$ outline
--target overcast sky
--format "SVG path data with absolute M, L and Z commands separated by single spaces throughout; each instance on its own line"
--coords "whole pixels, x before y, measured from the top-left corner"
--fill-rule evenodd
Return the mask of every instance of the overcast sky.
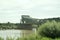
M 21 15 L 29 15 L 34 18 L 41 18 L 39 19 L 43 18 L 47 18 L 56 17 L 60 17 L 60 0 L 0 0 L 0 22 L 9 22 L 7 21 L 14 23 L 19 23 L 21 18 Z

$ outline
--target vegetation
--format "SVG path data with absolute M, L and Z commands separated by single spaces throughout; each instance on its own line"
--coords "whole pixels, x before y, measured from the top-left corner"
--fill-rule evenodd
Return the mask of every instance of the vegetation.
M 19 23 L 9 23 L 11 22 L 5 23 L 0 23 L 0 30 L 7 29 L 17 29 L 21 28 L 21 27 L 24 23 L 24 26 L 26 25 L 25 24 L 30 25 L 35 24 L 33 25 L 38 25 L 38 28 L 40 24 L 41 25 L 45 23 L 46 23 L 47 19 L 49 21 L 55 20 L 56 22 L 60 22 L 60 18 L 59 17 L 57 18 L 53 18 L 41 19 L 37 19 L 33 18 L 28 15 L 22 15 L 21 20 L 21 22 Z M 28 30 L 29 26 L 28 28 L 26 27 L 23 27 L 23 28 L 27 28 Z
M 54 38 L 60 37 L 60 22 L 53 21 L 51 22 L 47 22 L 39 27 L 38 32 L 38 34 L 44 36 Z
M 6 40 L 13 40 L 15 39 L 11 37 L 7 37 Z
M 28 16 L 23 16 L 22 20 L 20 20 L 24 23 L 30 23 L 33 22 L 31 23 L 35 25 L 33 26 L 38 25 L 36 34 L 34 34 L 24 37 L 15 39 L 18 40 L 54 40 L 52 39 L 56 40 L 60 40 L 60 18 L 56 18 L 44 19 L 39 19 L 39 21 L 38 23 L 36 18 L 36 20 Z M 16 29 L 20 27 L 17 27 L 21 24 L 14 24 L 9 22 L 7 23 L 0 23 L 0 30 L 7 29 Z M 7 37 L 6 40 L 14 40 L 14 38 L 11 38 Z M 2 38 L 0 38 L 0 40 L 5 40 Z M 24 26 L 26 24 L 22 25 Z M 28 26 L 29 26 L 29 25 L 28 24 Z M 40 25 L 40 26 L 39 27 L 39 25 Z
M 24 40 L 60 40 L 60 22 L 57 22 L 53 20 L 54 21 L 48 21 L 45 23 L 41 25 L 40 26 L 37 31 L 37 34 L 36 35 L 32 35 L 27 37 L 19 38 L 16 40 L 21 40 L 19 39 Z
M 9 23 L 0 23 L 0 30 L 9 29 L 17 29 L 19 24 L 12 23 L 8 22 Z
M 0 40 L 4 40 L 1 36 L 0 39 Z

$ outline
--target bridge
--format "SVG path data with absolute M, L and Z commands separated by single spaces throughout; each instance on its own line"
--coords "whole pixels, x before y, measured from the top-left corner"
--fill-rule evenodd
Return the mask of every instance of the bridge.
M 21 18 L 20 25 L 20 29 L 30 29 L 31 31 L 32 28 L 36 28 L 38 25 L 39 19 L 37 19 L 33 18 L 28 15 L 22 15 Z

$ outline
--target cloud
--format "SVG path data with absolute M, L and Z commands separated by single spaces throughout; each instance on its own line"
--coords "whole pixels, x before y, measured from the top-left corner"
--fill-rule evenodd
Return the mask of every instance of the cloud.
M 19 9 L 17 8 L 22 9 L 29 9 L 34 7 L 38 5 L 46 5 L 57 4 L 57 1 L 55 0 L 0 0 L 0 9 Z
M 59 16 L 60 15 L 60 0 L 0 0 L 0 20 L 4 20 L 4 19 L 7 19 L 5 21 L 9 20 L 10 21 L 12 20 L 12 22 L 15 22 L 16 21 L 17 22 L 17 20 L 19 20 L 21 16 L 21 15 L 24 15 L 24 14 L 26 15 L 27 14 L 27 15 L 31 15 L 32 17 L 36 17 L 36 18 L 45 18 L 45 17 L 50 17 L 50 16 L 53 17 L 53 16 Z M 16 18 L 18 19 L 16 20 Z M 15 20 L 15 21 L 14 21 Z

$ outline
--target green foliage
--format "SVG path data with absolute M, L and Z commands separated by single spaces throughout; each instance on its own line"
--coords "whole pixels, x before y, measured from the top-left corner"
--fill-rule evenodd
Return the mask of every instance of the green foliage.
M 46 23 L 41 25 L 38 29 L 38 34 L 42 36 L 50 37 L 53 38 L 60 37 L 60 23 L 55 21 L 49 22 L 48 20 Z
M 6 40 L 13 40 L 15 39 L 11 37 L 7 37 Z
M 31 35 L 19 38 L 16 39 L 18 40 L 36 40 L 36 35 L 35 34 L 31 34 Z
M 36 40 L 36 36 L 37 35 L 33 34 L 29 36 L 28 35 L 28 40 Z
M 31 35 L 27 37 L 17 38 L 17 40 L 52 40 L 52 39 L 47 37 L 43 37 L 36 35 Z
M 55 40 L 60 40 L 60 38 L 56 38 Z
M 4 39 L 0 37 L 0 40 L 4 40 Z
M 16 24 L 8 22 L 9 23 L 0 23 L 0 30 L 9 29 L 17 29 L 19 24 L 16 25 Z
M 15 40 L 27 40 L 27 37 L 23 37 L 22 38 L 18 38 Z
M 53 40 L 50 38 L 44 37 L 39 40 Z

